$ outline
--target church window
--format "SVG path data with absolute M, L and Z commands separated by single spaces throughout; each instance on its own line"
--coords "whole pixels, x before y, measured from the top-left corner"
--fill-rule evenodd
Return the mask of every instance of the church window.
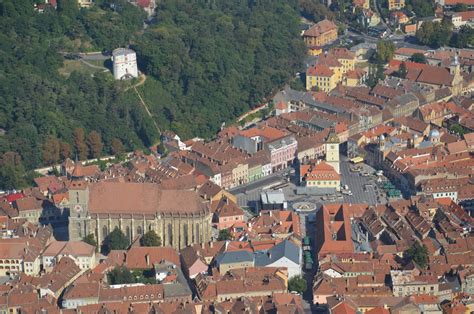
M 186 247 L 188 244 L 188 225 L 186 224 L 185 223 L 183 227 L 184 231 L 184 243 Z
M 171 224 L 168 224 L 168 243 L 171 247 L 173 245 L 173 241 L 172 226 Z
M 196 224 L 196 229 L 195 227 L 196 231 L 196 240 L 199 244 L 201 241 L 199 230 L 199 224 Z
M 102 231 L 104 240 L 108 235 L 108 231 L 106 226 L 103 226 Z
M 128 225 L 126 228 L 126 235 L 128 240 L 131 241 L 130 227 Z
M 77 223 L 78 235 L 81 239 L 83 237 L 82 234 L 82 228 L 81 223 Z
M 143 231 L 141 226 L 138 226 L 137 229 L 137 233 L 138 235 L 142 235 L 142 233 Z

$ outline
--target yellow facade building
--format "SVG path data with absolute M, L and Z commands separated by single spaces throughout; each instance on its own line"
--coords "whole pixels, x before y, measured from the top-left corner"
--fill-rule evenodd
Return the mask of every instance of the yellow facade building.
M 344 78 L 343 83 L 344 86 L 353 87 L 359 86 L 363 84 L 367 76 L 367 72 L 362 69 L 358 68 L 355 69 L 346 73 Z
M 317 56 L 323 53 L 321 52 L 323 51 L 321 46 L 308 46 L 308 54 L 311 56 Z
M 315 24 L 310 28 L 303 33 L 303 37 L 305 42 L 307 46 L 322 46 L 337 39 L 337 31 L 338 29 L 336 24 L 331 21 L 327 20 L 323 20 Z
M 306 187 L 312 188 L 327 189 L 331 189 L 340 190 L 340 176 L 332 166 L 327 163 L 323 161 L 317 161 L 319 162 L 301 166 L 301 179 L 302 183 L 304 183 Z
M 306 74 L 306 90 L 312 90 L 315 86 L 319 90 L 327 93 L 336 87 L 338 83 L 342 82 L 347 72 L 353 71 L 355 67 L 356 58 L 354 54 L 345 48 L 337 48 L 330 50 L 325 56 L 320 56 L 316 65 L 309 68 Z
M 315 86 L 319 90 L 327 93 L 336 87 L 337 83 L 337 77 L 336 73 L 332 69 L 325 65 L 317 65 L 310 68 L 307 73 L 306 78 L 306 86 L 307 90 L 312 90 Z
M 388 0 L 388 8 L 390 11 L 393 10 L 399 10 L 405 7 L 405 0 Z

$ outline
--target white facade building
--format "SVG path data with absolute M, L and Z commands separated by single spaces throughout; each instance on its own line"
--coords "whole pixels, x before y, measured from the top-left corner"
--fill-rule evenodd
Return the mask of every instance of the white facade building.
M 138 73 L 137 64 L 136 54 L 134 50 L 123 48 L 117 48 L 112 52 L 113 70 L 114 78 L 117 80 L 127 79 L 131 78 L 138 77 Z

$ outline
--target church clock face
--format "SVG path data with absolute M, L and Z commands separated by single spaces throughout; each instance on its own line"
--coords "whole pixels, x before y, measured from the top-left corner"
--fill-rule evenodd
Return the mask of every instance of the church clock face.
M 74 210 L 77 212 L 80 212 L 82 209 L 81 205 L 78 204 L 74 206 Z
M 330 149 L 335 149 L 335 147 L 336 146 L 332 145 L 331 144 Z

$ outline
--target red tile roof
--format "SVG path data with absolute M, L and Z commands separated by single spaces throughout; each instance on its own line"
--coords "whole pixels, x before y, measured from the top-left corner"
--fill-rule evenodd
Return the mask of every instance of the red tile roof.
M 163 261 L 170 262 L 180 267 L 180 261 L 179 256 L 175 249 L 168 247 L 131 247 L 129 251 L 127 251 L 126 256 L 125 263 L 128 268 L 133 269 L 147 269 L 152 268 L 154 264 L 158 264 Z
M 301 165 L 300 169 L 301 177 L 303 177 L 305 181 L 322 180 L 340 180 L 340 176 L 335 170 L 332 166 L 321 160 L 318 164 Z
M 309 68 L 306 75 L 312 76 L 331 77 L 333 74 L 334 76 L 334 71 L 332 70 L 327 66 L 323 64 L 318 64 L 314 66 Z
M 445 0 L 444 3 L 446 5 L 453 6 L 457 4 L 465 4 L 469 6 L 474 6 L 474 0 Z
M 10 194 L 6 196 L 6 200 L 10 203 L 14 203 L 13 202 L 22 198 L 24 198 L 24 194 L 22 193 L 13 193 L 15 194 Z
M 167 213 L 189 213 L 207 211 L 207 207 L 195 191 L 179 190 L 164 190 L 159 188 L 156 184 L 147 183 L 111 182 L 104 181 L 97 183 L 89 184 L 89 211 L 93 214 L 107 213 L 122 214 L 140 213 L 141 214 L 154 214 L 158 212 Z
M 336 314 L 356 314 L 356 310 L 350 305 L 349 306 L 348 302 L 343 301 L 331 309 L 331 313 Z
M 317 23 L 310 28 L 304 32 L 303 36 L 308 37 L 317 37 L 321 35 L 330 31 L 337 30 L 337 25 L 333 23 L 333 22 L 326 19 Z
M 239 132 L 240 135 L 249 138 L 258 136 L 263 137 L 270 141 L 276 140 L 284 137 L 288 134 L 278 129 L 271 127 L 263 126 L 261 127 L 255 127 L 245 130 Z

